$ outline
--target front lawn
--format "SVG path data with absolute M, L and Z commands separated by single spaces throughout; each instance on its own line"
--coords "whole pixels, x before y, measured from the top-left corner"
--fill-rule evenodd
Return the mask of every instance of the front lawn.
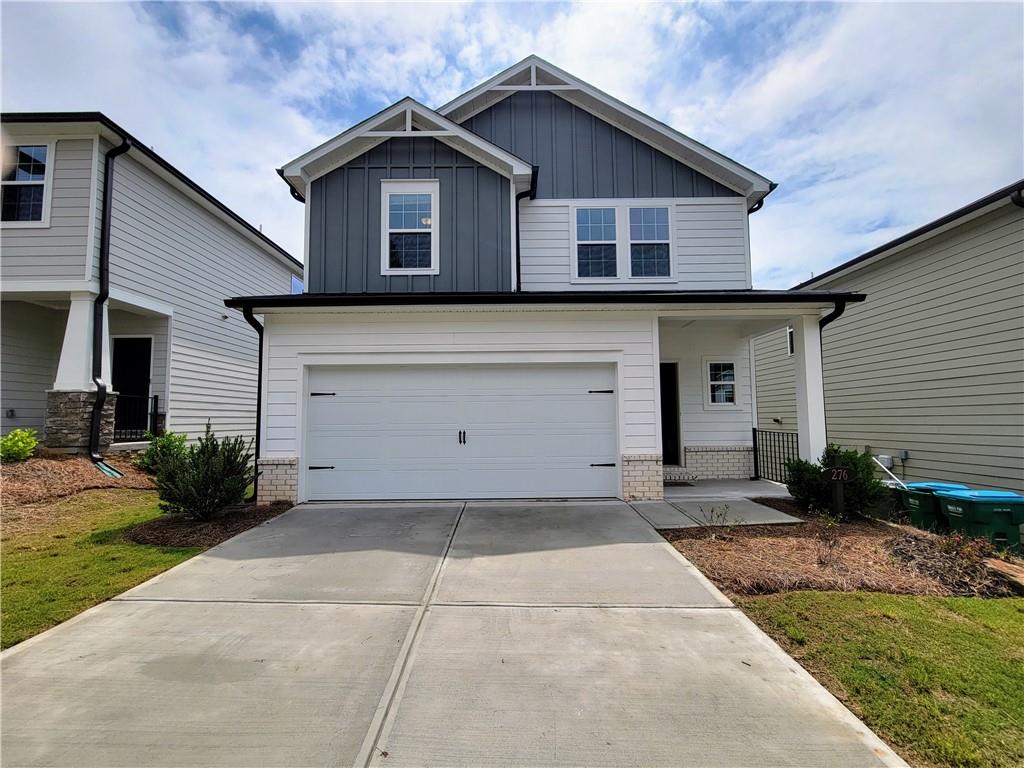
M 0 583 L 2 590 L 0 643 L 6 648 L 61 622 L 191 557 L 203 549 L 199 547 L 169 547 L 138 544 L 127 540 L 124 535 L 130 528 L 161 516 L 156 492 L 137 490 L 92 490 L 66 497 L 53 502 L 20 507 L 5 507 L 3 536 L 0 540 Z
M 1024 766 L 1024 598 L 992 599 L 895 595 L 860 592 L 788 592 L 764 596 L 737 596 L 733 598 L 752 619 L 912 764 L 921 766 L 996 767 Z

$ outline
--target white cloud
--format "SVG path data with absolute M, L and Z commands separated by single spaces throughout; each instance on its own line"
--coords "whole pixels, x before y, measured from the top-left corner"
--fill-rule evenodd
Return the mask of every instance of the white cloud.
M 1021 5 L 686 5 L 582 3 L 573 5 L 315 4 L 232 5 L 162 4 L 154 6 L 4 3 L 0 8 L 4 110 L 103 110 L 291 251 L 301 256 L 302 213 L 272 169 L 405 94 L 437 106 L 532 51 L 782 183 L 751 221 L 755 280 L 762 287 L 783 287 L 1024 175 L 1020 131 L 1022 101 Z

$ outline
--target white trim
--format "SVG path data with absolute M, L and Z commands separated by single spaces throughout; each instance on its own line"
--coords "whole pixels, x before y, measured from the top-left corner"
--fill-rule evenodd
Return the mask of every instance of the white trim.
M 109 291 L 109 299 L 131 305 L 161 315 L 171 317 L 174 313 L 174 309 L 172 305 L 120 288 L 111 287 Z
M 48 294 L 81 292 L 88 293 L 97 291 L 98 287 L 94 281 L 88 280 L 60 280 L 48 281 L 35 279 L 22 281 L 12 280 L 4 280 L 2 284 L 2 293 L 5 297 L 20 293 L 33 294 L 43 293 Z
M 308 275 L 310 240 L 311 202 L 311 184 L 307 182 L 304 187 L 304 193 L 303 197 L 304 205 L 304 231 L 303 254 L 303 268 L 302 272 L 304 293 L 309 284 Z
M 656 197 L 644 198 L 539 198 L 530 200 L 530 207 L 578 205 L 582 207 L 606 207 L 610 205 L 629 204 L 635 207 L 645 207 L 687 205 L 719 205 L 742 202 L 740 197 L 682 197 L 676 198 Z
M 114 351 L 116 346 L 114 342 L 118 339 L 147 338 L 150 340 L 150 351 L 149 372 L 147 390 L 147 398 L 152 398 L 152 381 L 155 359 L 155 334 L 142 334 L 120 333 L 118 334 L 110 334 L 111 356 L 111 376 L 110 385 L 114 392 L 118 391 L 113 388 L 112 374 L 114 363 Z
M 715 180 L 755 201 L 769 193 L 770 183 L 768 179 L 663 123 L 616 99 L 535 55 L 531 55 L 439 108 L 436 112 L 446 116 L 488 92 L 497 90 L 509 79 L 529 67 L 534 76 L 538 69 L 550 74 L 577 92 L 566 92 L 566 100 L 620 128 L 630 134 L 704 173 Z M 630 120 L 668 142 L 669 147 L 659 146 L 639 134 Z M 611 115 L 598 113 L 576 95 L 582 94 L 604 106 L 621 118 L 617 120 Z M 516 87 L 514 83 L 509 91 L 502 87 L 499 92 L 504 96 L 537 85 L 533 79 L 527 87 Z M 736 178 L 731 182 L 714 172 L 717 168 Z M 468 119 L 474 112 L 457 115 L 459 122 Z M 492 102 L 479 105 L 477 112 L 492 106 Z M 713 166 L 709 173 L 705 163 Z M 694 158 L 705 162 L 695 164 Z
M 704 409 L 709 410 L 736 409 L 740 406 L 739 367 L 737 360 L 731 357 L 713 356 L 702 356 L 702 374 Z M 733 366 L 733 403 L 712 403 L 710 395 L 710 390 L 713 383 L 723 384 L 731 382 L 712 382 L 710 378 L 710 368 L 711 364 L 725 364 Z
M 473 158 L 512 180 L 528 183 L 533 167 L 520 158 L 493 144 L 410 98 L 406 97 L 390 107 L 358 124 L 284 165 L 281 171 L 292 183 L 301 178 L 306 184 L 345 164 L 355 156 L 363 153 L 374 145 L 359 144 L 355 151 L 340 153 L 341 149 L 357 139 L 384 140 L 396 136 L 419 137 L 434 136 L 458 151 L 466 153 L 468 144 L 484 157 Z M 374 131 L 375 127 L 392 120 L 402 114 L 406 115 L 407 131 L 388 130 Z M 411 129 L 412 115 L 419 115 L 425 120 L 442 126 L 440 130 L 415 131 Z M 333 154 L 338 154 L 336 159 L 311 173 L 307 172 L 310 165 Z
M 6 181 L 0 181 L 0 187 L 17 186 L 43 186 L 43 200 L 40 220 L 12 221 L 4 221 L 0 222 L 1 229 L 44 229 L 50 227 L 50 217 L 52 201 L 54 169 L 56 161 L 56 147 L 58 138 L 50 136 L 27 136 L 21 137 L 5 135 L 0 151 L 6 151 L 6 147 L 31 146 L 46 146 L 46 160 L 43 180 Z
M 654 401 L 655 435 L 655 441 L 662 458 L 662 463 L 664 466 L 664 452 L 661 403 L 660 367 L 661 363 L 660 334 L 660 318 L 656 315 L 652 315 L 652 358 Z
M 622 498 L 622 449 L 625 444 L 625 382 L 624 378 L 625 356 L 621 350 L 496 350 L 492 349 L 484 351 L 463 350 L 440 352 L 404 351 L 391 349 L 378 353 L 368 352 L 300 353 L 296 355 L 298 371 L 296 378 L 296 412 L 298 456 L 297 504 L 308 500 L 306 491 L 308 470 L 303 469 L 304 458 L 307 454 L 308 416 L 306 405 L 309 399 L 309 374 L 311 368 L 327 366 L 442 365 L 494 365 L 584 363 L 609 364 L 614 366 L 616 386 L 615 432 L 617 441 L 616 454 L 618 458 L 617 498 Z M 262 458 L 276 458 L 265 454 Z
M 396 275 L 439 275 L 439 179 L 381 179 L 381 275 L 387 276 Z M 389 197 L 394 194 L 426 194 L 431 195 L 431 225 L 429 231 L 431 238 L 431 266 L 427 268 L 404 269 L 389 267 L 389 236 L 392 231 L 419 234 L 426 233 L 428 230 L 391 229 L 389 219 Z
M 795 353 L 794 327 L 792 325 L 788 325 L 786 330 L 787 350 L 787 357 L 792 357 Z
M 642 198 L 624 199 L 613 198 L 600 200 L 562 201 L 562 205 L 569 204 L 570 258 L 571 262 L 570 283 L 583 285 L 603 283 L 610 284 L 614 283 L 675 284 L 679 279 L 676 263 L 676 250 L 674 231 L 674 210 L 676 201 L 669 199 L 646 199 Z M 577 232 L 577 211 L 582 208 L 612 208 L 615 212 L 616 240 L 616 277 L 580 277 L 578 273 Z M 632 275 L 631 256 L 631 241 L 629 229 L 629 211 L 633 208 L 666 208 L 668 214 L 669 276 L 637 277 Z M 611 241 L 586 241 L 594 244 L 611 243 Z M 656 241 L 635 241 L 639 244 Z
M 517 248 L 518 231 L 517 233 L 518 217 L 517 215 L 519 203 L 514 185 L 509 184 L 510 206 L 510 233 L 511 281 L 510 288 L 511 292 L 516 292 L 519 279 L 518 269 Z
M 757 398 L 756 375 L 756 367 L 754 345 L 754 337 L 747 336 L 749 383 L 751 395 L 750 403 L 751 421 L 752 428 L 758 428 L 758 409 Z

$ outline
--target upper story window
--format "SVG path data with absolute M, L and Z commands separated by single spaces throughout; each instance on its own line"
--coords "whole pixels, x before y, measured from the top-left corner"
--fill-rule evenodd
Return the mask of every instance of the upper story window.
M 631 277 L 670 277 L 671 271 L 668 207 L 630 207 L 629 212 L 629 225 L 631 272 Z
M 386 275 L 409 274 L 435 274 L 439 273 L 438 210 L 438 198 L 439 182 L 435 180 L 382 180 L 382 254 L 381 273 Z
M 673 279 L 670 209 L 669 205 L 642 205 L 618 202 L 612 207 L 575 207 L 574 212 L 574 250 L 572 280 L 582 282 L 652 281 L 665 282 Z
M 48 214 L 48 199 L 50 146 L 46 144 L 25 144 L 21 145 L 7 145 L 3 146 L 2 173 L 2 220 L 6 224 L 45 225 Z
M 577 208 L 576 213 L 576 269 L 578 278 L 616 277 L 618 273 L 617 264 L 616 208 Z

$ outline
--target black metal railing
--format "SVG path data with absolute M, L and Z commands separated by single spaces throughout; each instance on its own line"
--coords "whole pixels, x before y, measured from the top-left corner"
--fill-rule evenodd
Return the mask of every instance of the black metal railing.
M 114 442 L 137 441 L 145 439 L 146 432 L 157 434 L 161 431 L 161 418 L 159 412 L 159 398 L 155 395 L 150 397 L 119 394 L 116 399 L 114 410 Z
M 788 461 L 799 457 L 798 433 L 753 428 L 754 467 L 755 479 L 767 479 L 782 483 L 788 482 L 788 473 L 786 467 Z

